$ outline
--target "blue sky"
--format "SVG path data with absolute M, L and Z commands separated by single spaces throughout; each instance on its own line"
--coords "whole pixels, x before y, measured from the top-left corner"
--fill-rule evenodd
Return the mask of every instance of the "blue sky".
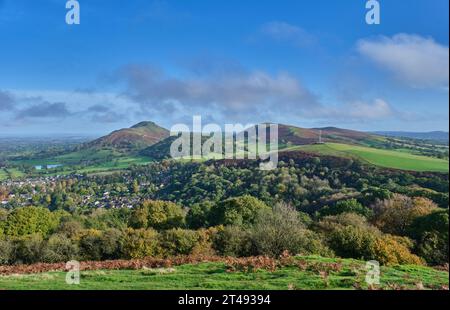
M 69 26 L 65 22 L 65 0 L 0 0 L 0 134 L 21 134 L 82 133 L 98 135 L 145 120 L 152 120 L 169 128 L 179 122 L 190 123 L 193 115 L 201 115 L 205 122 L 250 124 L 265 121 L 287 123 L 303 127 L 335 126 L 363 130 L 402 130 L 415 131 L 448 130 L 448 45 L 448 0 L 381 0 L 381 25 L 365 24 L 365 0 L 332 1 L 328 0 L 245 0 L 165 0 L 149 1 L 79 0 L 81 8 L 81 24 Z

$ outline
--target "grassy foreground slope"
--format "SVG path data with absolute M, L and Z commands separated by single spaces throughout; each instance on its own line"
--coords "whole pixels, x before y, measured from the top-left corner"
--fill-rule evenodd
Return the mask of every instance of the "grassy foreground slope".
M 33 290 L 37 289 L 48 290 L 153 290 L 161 289 L 186 290 L 230 289 L 255 290 L 277 290 L 300 289 L 304 290 L 329 289 L 367 289 L 365 262 L 349 259 L 335 259 L 310 256 L 299 258 L 305 262 L 305 269 L 294 266 L 278 268 L 274 271 L 258 270 L 254 272 L 229 271 L 225 262 L 204 263 L 176 266 L 172 268 L 163 268 L 131 270 L 104 270 L 82 271 L 80 285 L 66 285 L 64 272 L 53 272 L 25 275 L 16 275 L 0 276 L 0 290 Z M 428 267 L 403 265 L 403 266 L 381 267 L 380 285 L 375 288 L 390 289 L 448 289 L 449 277 L 448 272 L 436 270 Z
M 418 171 L 445 172 L 449 172 L 449 162 L 445 160 L 441 159 L 423 156 L 415 155 L 406 152 L 386 150 L 379 149 L 347 144 L 331 143 L 324 144 L 308 145 L 291 148 L 287 150 L 300 150 L 327 155 L 355 157 L 375 165 L 383 167 L 405 170 Z

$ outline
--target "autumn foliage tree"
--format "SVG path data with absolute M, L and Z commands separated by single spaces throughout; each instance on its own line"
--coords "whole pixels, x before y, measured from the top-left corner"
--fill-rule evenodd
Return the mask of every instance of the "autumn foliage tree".
M 374 225 L 380 228 L 384 232 L 391 234 L 403 236 L 407 234 L 409 227 L 416 218 L 430 214 L 437 209 L 437 205 L 427 198 L 418 197 L 412 198 L 397 194 L 390 199 L 379 201 L 373 205 L 373 209 L 375 214 L 373 220 Z

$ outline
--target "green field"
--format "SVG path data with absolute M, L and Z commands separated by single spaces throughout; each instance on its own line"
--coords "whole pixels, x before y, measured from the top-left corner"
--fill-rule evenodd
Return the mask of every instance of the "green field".
M 33 166 L 40 165 L 53 165 L 57 164 L 66 165 L 75 165 L 81 162 L 86 161 L 105 161 L 109 159 L 124 156 L 124 155 L 116 151 L 105 149 L 98 150 L 96 149 L 90 149 L 86 150 L 82 150 L 73 152 L 48 158 L 38 159 L 22 160 L 12 161 L 16 164 L 21 164 Z
M 119 290 L 163 290 L 167 289 L 180 290 L 240 289 L 245 290 L 278 290 L 299 289 L 303 290 L 326 289 L 341 289 L 345 290 L 358 288 L 367 289 L 365 281 L 366 271 L 364 262 L 350 259 L 337 259 L 323 258 L 311 256 L 302 258 L 313 266 L 334 263 L 342 264 L 342 269 L 338 271 L 328 271 L 325 275 L 319 268 L 303 271 L 296 267 L 284 267 L 272 272 L 260 270 L 255 272 L 228 272 L 225 263 L 203 263 L 195 265 L 183 265 L 167 269 L 117 270 L 108 270 L 86 271 L 81 272 L 80 285 L 66 285 L 64 272 L 53 272 L 40 274 L 0 276 L 0 290 L 33 290 L 37 289 L 50 290 Z M 412 266 L 395 266 L 393 267 L 382 267 L 380 278 L 380 288 L 387 289 L 404 288 L 415 289 L 419 288 L 432 289 L 441 289 L 445 286 L 448 287 L 449 277 L 448 272 L 436 270 L 428 267 Z
M 8 178 L 8 174 L 6 170 L 2 168 L 0 170 L 0 181 L 4 180 Z
M 449 172 L 449 162 L 445 160 L 436 158 L 416 155 L 411 154 L 404 151 L 396 151 L 379 149 L 353 145 L 333 143 L 325 143 L 327 144 L 313 145 L 308 145 L 290 148 L 286 150 L 300 150 L 327 155 L 352 157 L 357 158 L 378 166 L 403 170 L 420 171 L 445 172 Z
M 17 169 L 13 168 L 1 168 L 0 171 L 0 181 L 5 180 L 9 178 L 16 179 L 14 178 L 19 178 L 25 175 L 24 174 L 24 173 Z
M 147 157 L 136 155 L 126 155 L 113 150 L 105 149 L 97 150 L 91 149 L 87 150 L 83 150 L 49 158 L 42 159 L 20 160 L 12 162 L 17 165 L 39 166 L 54 165 L 63 165 L 57 169 L 43 170 L 36 172 L 41 175 L 64 175 L 74 173 L 96 173 L 112 171 L 118 171 L 126 169 L 133 165 L 140 165 L 149 163 L 151 160 Z M 6 173 L 4 177 L 0 169 L 0 179 L 8 177 Z M 21 177 L 17 175 L 13 177 Z M 19 172 L 16 168 L 15 171 Z

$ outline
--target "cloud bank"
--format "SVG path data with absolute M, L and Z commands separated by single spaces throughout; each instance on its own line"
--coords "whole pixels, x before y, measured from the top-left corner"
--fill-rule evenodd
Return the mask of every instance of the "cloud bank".
M 0 111 L 5 111 L 13 109 L 13 104 L 14 100 L 11 94 L 8 93 L 0 90 Z
M 383 69 L 392 73 L 396 78 L 412 87 L 419 88 L 448 88 L 449 84 L 449 48 L 438 43 L 431 38 L 425 38 L 417 35 L 405 34 L 398 34 L 392 37 L 381 36 L 376 38 L 360 40 L 357 45 L 357 49 L 361 54 L 369 59 Z

